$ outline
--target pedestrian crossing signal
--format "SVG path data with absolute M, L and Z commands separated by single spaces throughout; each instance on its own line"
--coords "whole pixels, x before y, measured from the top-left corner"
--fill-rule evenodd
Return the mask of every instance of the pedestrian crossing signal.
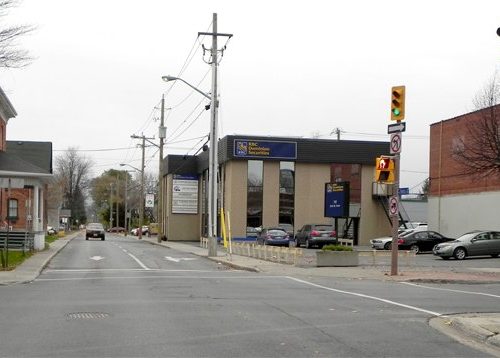
M 380 157 L 376 158 L 375 179 L 376 182 L 391 184 L 395 182 L 394 171 L 395 167 L 394 160 L 386 157 Z

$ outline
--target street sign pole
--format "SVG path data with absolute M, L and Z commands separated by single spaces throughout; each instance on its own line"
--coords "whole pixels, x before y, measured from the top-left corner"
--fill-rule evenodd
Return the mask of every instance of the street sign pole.
M 395 166 L 394 173 L 393 196 L 389 198 L 389 208 L 392 227 L 392 239 L 391 262 L 391 276 L 398 275 L 398 239 L 399 217 L 399 199 L 398 195 L 400 175 L 400 156 L 402 145 L 402 132 L 404 132 L 406 128 L 405 122 L 401 121 L 405 119 L 405 86 L 397 86 L 391 88 L 391 120 L 396 120 L 397 124 L 389 125 L 388 132 L 391 136 L 390 144 L 391 150 L 391 154 L 394 155 L 394 162 Z

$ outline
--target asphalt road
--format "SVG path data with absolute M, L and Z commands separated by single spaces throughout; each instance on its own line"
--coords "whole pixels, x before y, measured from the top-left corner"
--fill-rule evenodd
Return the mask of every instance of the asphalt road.
M 106 241 L 95 240 L 86 241 L 82 235 L 71 241 L 51 262 L 41 275 L 32 284 L 0 286 L 0 318 L 0 356 L 73 357 L 149 357 L 158 356 L 191 357 L 359 357 L 378 356 L 453 357 L 487 356 L 483 353 L 456 342 L 430 327 L 427 321 L 437 316 L 461 312 L 496 312 L 500 306 L 500 285 L 418 285 L 395 282 L 278 276 L 233 270 L 203 258 L 129 238 L 108 234 Z

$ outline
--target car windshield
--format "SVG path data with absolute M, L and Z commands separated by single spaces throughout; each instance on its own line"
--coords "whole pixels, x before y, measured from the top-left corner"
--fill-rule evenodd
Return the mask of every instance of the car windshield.
M 475 233 L 468 233 L 461 236 L 455 240 L 453 241 L 460 242 L 467 242 L 478 234 L 477 232 Z

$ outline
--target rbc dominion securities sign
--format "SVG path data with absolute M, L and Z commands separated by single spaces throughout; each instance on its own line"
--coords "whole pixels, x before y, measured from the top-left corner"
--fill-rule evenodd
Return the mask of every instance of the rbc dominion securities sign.
M 234 156 L 241 158 L 280 159 L 293 160 L 297 158 L 297 142 L 268 141 L 254 140 L 247 140 L 243 139 L 234 141 Z

